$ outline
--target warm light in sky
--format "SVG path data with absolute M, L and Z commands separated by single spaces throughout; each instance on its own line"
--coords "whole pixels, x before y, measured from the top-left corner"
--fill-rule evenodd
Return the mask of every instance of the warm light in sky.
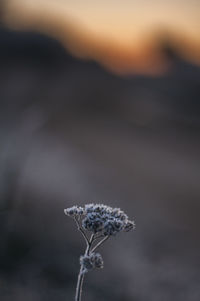
M 83 56 L 88 56 L 108 64 L 106 57 L 106 51 L 110 52 L 109 59 L 115 48 L 114 61 L 110 64 L 112 65 L 117 58 L 122 61 L 127 61 L 124 66 L 126 70 L 126 65 L 137 66 L 137 59 L 140 58 L 141 66 L 149 61 L 145 59 L 145 48 L 147 53 L 152 45 L 152 41 L 163 32 L 167 32 L 174 39 L 178 38 L 177 43 L 183 42 L 183 49 L 179 49 L 182 54 L 188 56 L 192 61 L 200 62 L 200 0 L 102 0 L 11 0 L 7 0 L 7 21 L 10 23 L 26 26 L 47 31 L 49 25 L 49 32 L 54 34 L 65 43 L 65 37 L 67 47 L 71 48 L 72 52 L 79 54 L 79 47 L 83 53 Z M 66 37 L 70 34 L 73 38 Z M 53 29 L 54 24 L 56 29 Z

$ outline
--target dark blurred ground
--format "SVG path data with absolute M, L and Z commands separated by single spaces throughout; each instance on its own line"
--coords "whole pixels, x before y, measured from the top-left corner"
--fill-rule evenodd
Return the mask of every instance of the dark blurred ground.
M 72 221 L 64 216 L 62 209 L 74 204 L 81 204 L 92 201 L 105 203 L 112 206 L 120 206 L 135 219 L 137 227 L 135 232 L 122 235 L 108 242 L 101 251 L 105 262 L 105 269 L 88 274 L 85 282 L 83 300 L 147 301 L 200 301 L 200 248 L 199 233 L 200 221 L 199 217 L 200 203 L 200 138 L 200 68 L 183 61 L 168 46 L 162 49 L 164 55 L 171 65 L 169 72 L 161 77 L 138 76 L 118 77 L 108 73 L 95 63 L 80 61 L 69 56 L 57 42 L 39 34 L 14 32 L 8 31 L 2 28 L 0 32 L 0 208 L 0 295 L 2 301 L 45 300 L 73 300 L 79 266 L 78 259 L 83 250 L 84 245 Z

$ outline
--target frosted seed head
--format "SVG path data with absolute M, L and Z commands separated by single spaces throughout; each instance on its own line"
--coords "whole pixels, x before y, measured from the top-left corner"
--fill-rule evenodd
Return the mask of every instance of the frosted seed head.
M 131 230 L 135 229 L 135 223 L 132 221 L 130 221 L 128 220 L 124 228 L 124 231 L 127 232 L 131 231 Z
M 104 227 L 104 234 L 105 236 L 109 235 L 110 236 L 115 235 L 123 229 L 123 222 L 121 220 L 114 218 L 115 219 L 110 219 L 105 222 Z
M 103 268 L 103 260 L 101 254 L 97 253 L 92 253 L 94 265 L 95 268 Z
M 98 233 L 106 236 L 110 236 L 115 235 L 123 230 L 127 232 L 134 229 L 134 222 L 128 220 L 128 216 L 119 208 L 113 208 L 109 206 L 101 204 L 95 204 L 91 203 L 85 205 L 84 208 L 76 206 L 71 207 L 64 210 L 65 214 L 71 217 L 82 217 L 80 220 L 82 224 L 83 229 L 91 232 L 94 234 Z
M 102 256 L 98 253 L 94 253 L 94 252 L 88 255 L 84 255 L 80 257 L 80 263 L 82 267 L 82 272 L 83 274 L 86 273 L 91 270 L 95 268 L 103 268 L 103 261 Z
M 84 214 L 84 208 L 76 206 L 72 206 L 72 207 L 64 209 L 64 213 L 68 216 L 72 217 L 79 216 Z
M 94 233 L 100 232 L 102 230 L 103 226 L 103 223 L 102 219 L 96 214 L 94 213 L 90 213 L 83 219 L 82 224 L 83 228 Z
M 80 263 L 83 267 L 84 269 L 89 270 L 93 268 L 93 264 L 91 260 L 91 256 L 87 255 L 84 255 L 80 257 Z

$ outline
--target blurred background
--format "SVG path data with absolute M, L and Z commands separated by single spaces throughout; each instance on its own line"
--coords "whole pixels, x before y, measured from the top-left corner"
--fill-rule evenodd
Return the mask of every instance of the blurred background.
M 36 301 L 73 300 L 79 268 L 79 257 L 84 251 L 84 243 L 72 220 L 64 216 L 63 209 L 75 204 L 82 205 L 89 202 L 101 202 L 114 207 L 121 207 L 136 223 L 136 230 L 108 241 L 100 251 L 104 259 L 105 269 L 88 273 L 84 283 L 83 300 L 92 301 L 147 301 L 200 301 L 200 221 L 199 217 L 200 205 L 200 6 L 199 0 L 150 1 L 140 0 L 83 0 L 1 0 L 0 6 L 0 296 L 3 301 Z

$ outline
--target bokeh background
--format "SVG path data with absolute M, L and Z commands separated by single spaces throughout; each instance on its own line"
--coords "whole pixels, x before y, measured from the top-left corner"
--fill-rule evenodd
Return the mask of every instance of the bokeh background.
M 84 285 L 83 300 L 92 301 L 161 301 L 200 301 L 200 295 L 200 199 L 200 4 L 198 0 L 151 1 L 139 0 L 84 0 L 1 0 L 0 5 L 0 298 L 4 301 L 73 300 L 79 267 L 79 256 L 84 252 L 84 244 L 72 220 L 64 216 L 63 209 L 75 204 L 83 204 L 94 201 L 122 208 L 136 221 L 135 232 L 120 235 L 107 242 L 101 250 L 105 263 L 105 269 L 88 273 Z

